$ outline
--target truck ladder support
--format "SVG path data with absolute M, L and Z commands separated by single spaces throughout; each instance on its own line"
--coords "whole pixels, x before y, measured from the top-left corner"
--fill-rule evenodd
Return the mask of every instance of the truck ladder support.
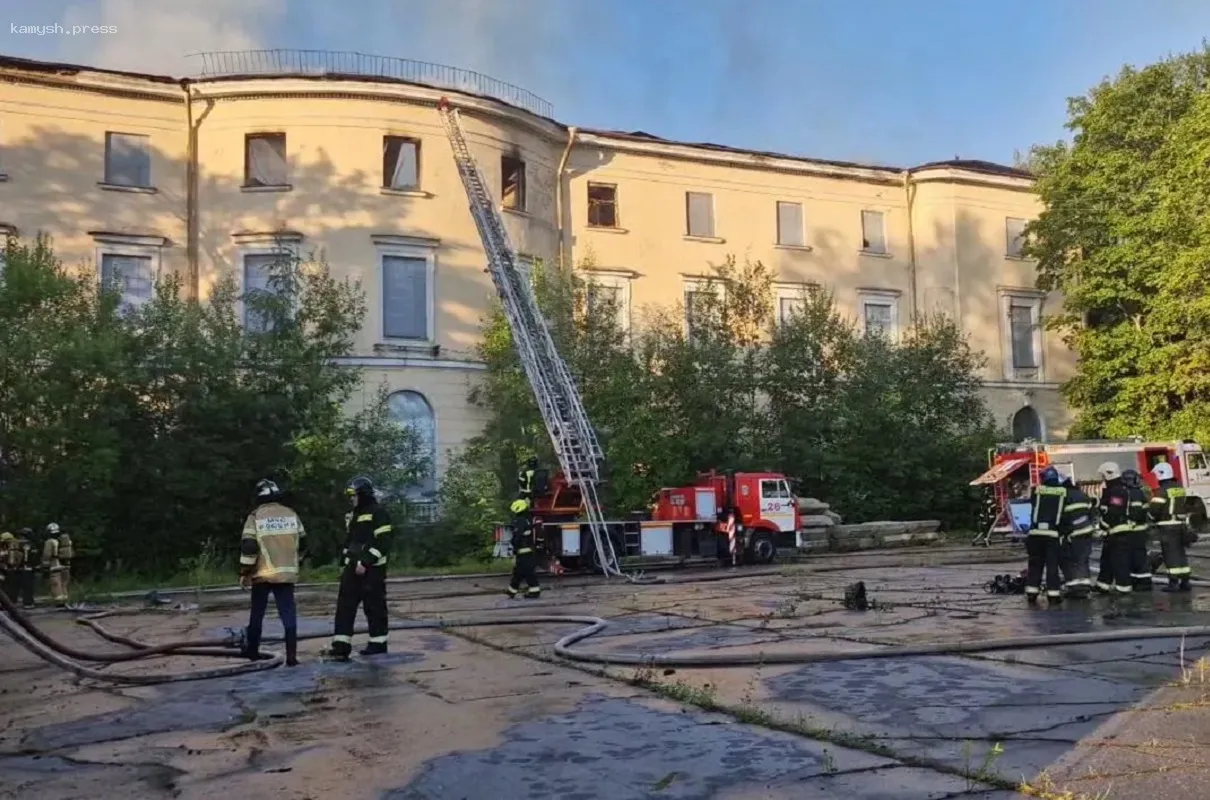
M 517 267 L 517 257 L 500 214 L 493 201 L 485 180 L 467 144 L 459 112 L 443 97 L 438 108 L 488 261 L 489 271 L 502 303 L 518 354 L 566 480 L 580 490 L 599 565 L 604 574 L 637 580 L 638 576 L 623 574 L 606 525 L 597 490 L 603 452 L 569 368 L 558 352 L 532 286 Z

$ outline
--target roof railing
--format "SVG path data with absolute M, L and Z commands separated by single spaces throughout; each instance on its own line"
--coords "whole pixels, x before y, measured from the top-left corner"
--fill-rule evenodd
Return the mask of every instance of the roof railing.
M 196 53 L 189 56 L 201 62 L 195 77 L 212 77 L 314 75 L 359 76 L 390 79 L 489 97 L 546 118 L 553 118 L 553 107 L 549 102 L 527 90 L 471 70 L 396 57 L 380 56 L 347 51 L 288 49 L 266 49 L 262 50 L 214 51 Z

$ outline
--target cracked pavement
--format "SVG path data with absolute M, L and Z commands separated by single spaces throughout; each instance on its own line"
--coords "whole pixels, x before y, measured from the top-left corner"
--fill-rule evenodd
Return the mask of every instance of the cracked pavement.
M 1210 772 L 1210 670 L 1197 666 L 1208 640 L 1163 639 L 971 655 L 707 669 L 582 669 L 553 661 L 552 644 L 572 629 L 554 624 L 392 633 L 391 655 L 340 665 L 317 660 L 324 639 L 303 642 L 303 666 L 228 679 L 133 688 L 99 686 L 51 668 L 8 641 L 0 668 L 0 798 L 207 797 L 578 800 L 660 798 L 715 800 L 1010 798 L 1023 781 L 1035 796 L 1058 798 L 1201 798 Z M 551 583 L 541 600 L 511 602 L 500 596 L 505 577 L 391 585 L 393 618 L 445 618 L 484 614 L 591 614 L 610 619 L 609 628 L 577 647 L 602 652 L 699 653 L 860 650 L 872 644 L 914 644 L 1158 625 L 1199 625 L 1210 621 L 1210 596 L 1153 594 L 1116 608 L 1103 599 L 1030 609 L 1021 596 L 990 596 L 981 587 L 994 573 L 1019 570 L 1021 550 L 1009 551 L 1013 563 L 977 563 L 1006 553 L 955 546 L 822 557 L 778 570 L 741 570 L 723 580 L 687 581 L 720 573 L 666 573 L 669 583 L 639 586 L 577 578 Z M 243 626 L 245 595 L 208 599 L 200 613 L 135 613 L 106 620 L 107 628 L 153 643 Z M 35 619 L 60 640 L 97 651 L 111 648 L 63 613 L 39 612 Z M 320 590 L 300 595 L 303 632 L 328 630 L 334 595 Z M 863 614 L 839 606 L 845 584 L 863 580 L 877 607 Z M 144 671 L 202 666 L 200 658 L 177 657 L 109 668 Z

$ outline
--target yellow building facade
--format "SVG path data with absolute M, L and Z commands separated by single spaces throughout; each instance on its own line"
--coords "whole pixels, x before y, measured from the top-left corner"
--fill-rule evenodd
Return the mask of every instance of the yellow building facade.
M 591 261 L 595 281 L 616 291 L 628 324 L 636 324 L 645 305 L 683 302 L 728 255 L 762 261 L 778 275 L 777 313 L 787 313 L 807 285 L 827 286 L 858 324 L 897 335 L 919 314 L 941 312 L 954 316 L 986 359 L 985 392 L 997 420 L 1022 435 L 1061 436 L 1069 421 L 1057 387 L 1075 367 L 1073 355 L 1039 323 L 1060 299 L 1035 290 L 1034 265 L 1019 256 L 1021 228 L 1040 210 L 1028 174 L 985 162 L 957 161 L 903 169 L 840 163 L 570 127 L 551 120 L 546 104 L 518 89 L 455 70 L 399 80 L 361 74 L 237 74 L 183 80 L 0 57 L 0 231 L 26 237 L 48 233 L 61 260 L 104 277 L 121 272 L 131 303 L 147 297 L 156 278 L 175 272 L 200 300 L 225 270 L 253 289 L 279 247 L 322 253 L 336 275 L 361 281 L 369 307 L 353 363 L 366 370 L 366 392 L 386 383 L 398 418 L 419 426 L 434 446 L 434 478 L 483 421 L 466 396 L 481 369 L 472 352 L 494 293 L 482 248 L 436 107 L 443 96 L 461 108 L 469 144 L 497 198 L 514 245 L 525 258 Z

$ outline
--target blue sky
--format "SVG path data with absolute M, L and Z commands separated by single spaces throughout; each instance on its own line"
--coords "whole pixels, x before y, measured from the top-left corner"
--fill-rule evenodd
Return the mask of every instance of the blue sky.
M 161 0 L 0 0 L 0 53 L 178 74 L 188 71 L 187 51 L 267 47 L 344 49 L 444 63 L 478 70 L 521 86 L 553 102 L 558 119 L 583 126 L 645 131 L 670 138 L 713 142 L 820 157 L 902 165 L 955 157 L 1010 161 L 1015 150 L 1062 137 L 1068 95 L 1079 94 L 1126 63 L 1142 64 L 1198 47 L 1210 28 L 1210 0 L 653 0 Z M 49 25 L 115 25 L 113 34 L 40 36 L 10 33 L 10 24 Z

